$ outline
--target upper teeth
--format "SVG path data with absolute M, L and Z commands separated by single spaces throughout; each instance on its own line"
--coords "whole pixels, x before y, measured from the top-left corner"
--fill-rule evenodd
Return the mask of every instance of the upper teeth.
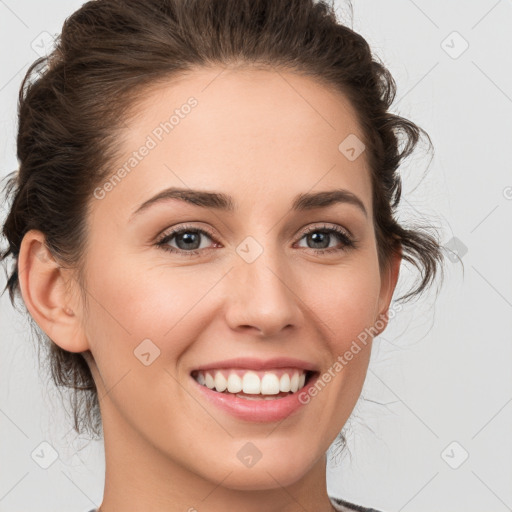
M 202 385 L 220 392 L 227 391 L 231 393 L 236 393 L 243 392 L 249 394 L 257 394 L 274 395 L 280 392 L 295 392 L 304 386 L 306 377 L 306 371 L 297 369 L 275 372 L 271 371 L 257 372 L 246 370 L 220 370 L 198 371 L 194 378 Z

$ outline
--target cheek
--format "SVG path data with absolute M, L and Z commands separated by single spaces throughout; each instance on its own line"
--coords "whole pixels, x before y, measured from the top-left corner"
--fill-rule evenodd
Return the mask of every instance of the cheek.
M 333 272 L 331 267 L 329 274 L 324 276 L 309 276 L 307 281 L 322 285 L 309 290 L 307 297 L 315 318 L 325 340 L 329 367 L 323 374 L 323 379 L 326 386 L 334 392 L 323 395 L 325 410 L 340 418 L 348 417 L 361 391 L 366 374 L 371 353 L 373 326 L 375 322 L 380 288 L 380 277 L 377 263 L 370 261 L 360 262 L 361 264 L 348 266 Z
M 176 413 L 165 408 L 182 392 L 176 380 L 176 369 L 181 357 L 199 337 L 205 325 L 203 319 L 212 306 L 208 299 L 208 292 L 222 276 L 203 276 L 190 268 L 172 269 L 168 267 L 156 268 L 143 268 L 134 262 L 111 259 L 92 268 L 88 276 L 89 298 L 89 318 L 86 327 L 97 369 L 99 396 L 105 396 L 108 392 L 108 400 L 116 404 L 114 409 L 108 407 L 106 414 L 121 412 L 129 422 L 153 416 L 159 410 L 163 425 L 174 425 Z M 198 413 L 186 400 L 180 399 L 185 406 L 182 412 L 185 416 Z
M 143 340 L 149 339 L 157 346 L 163 359 L 169 359 L 168 363 L 177 358 L 198 335 L 204 323 L 201 319 L 213 309 L 212 296 L 208 293 L 222 277 L 222 272 L 200 272 L 192 266 L 177 268 L 163 265 L 151 268 L 141 266 L 139 261 L 111 257 L 108 261 L 98 261 L 89 266 L 90 271 L 87 276 L 89 296 L 89 306 L 88 338 L 93 346 L 92 350 L 100 356 L 104 352 L 106 360 L 115 356 L 117 360 L 123 359 L 131 364 L 134 357 L 134 352 Z
M 303 291 L 302 296 L 307 298 L 307 302 L 318 321 L 318 325 L 322 326 L 325 339 L 329 341 L 332 351 L 338 353 L 345 350 L 346 346 L 362 332 L 374 323 L 377 311 L 380 286 L 380 278 L 377 265 L 369 262 L 365 264 L 353 265 L 336 269 L 324 269 L 317 275 L 309 275 L 307 281 L 307 289 Z M 313 288 L 310 283 L 316 283 Z

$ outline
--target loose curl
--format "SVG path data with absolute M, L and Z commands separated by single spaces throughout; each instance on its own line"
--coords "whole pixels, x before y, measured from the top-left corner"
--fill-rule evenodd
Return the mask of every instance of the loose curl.
M 398 169 L 403 159 L 410 155 L 422 135 L 432 144 L 427 133 L 409 120 L 388 112 L 396 93 L 396 85 L 389 71 L 373 57 L 369 45 L 362 36 L 338 22 L 333 7 L 324 1 L 299 0 L 96 0 L 86 3 L 64 22 L 62 31 L 51 54 L 34 62 L 25 75 L 19 94 L 17 148 L 19 169 L 8 175 L 4 195 L 11 204 L 2 230 L 9 246 L 0 255 L 2 263 L 9 255 L 15 260 L 6 284 L 13 306 L 16 293 L 20 293 L 18 259 L 22 239 L 29 230 L 39 230 L 44 234 L 47 248 L 63 266 L 75 269 L 82 295 L 86 300 L 83 266 L 87 252 L 87 215 L 94 189 L 108 177 L 119 146 L 119 137 L 129 112 L 148 89 L 201 67 L 252 67 L 295 72 L 312 78 L 342 93 L 353 105 L 363 132 L 372 186 L 374 223 L 380 268 L 386 267 L 394 253 L 401 250 L 403 259 L 416 267 L 420 275 L 415 287 L 397 300 L 408 300 L 420 294 L 431 285 L 442 263 L 442 251 L 437 239 L 426 227 L 408 228 L 399 224 L 394 217 L 401 195 L 401 180 Z M 52 378 L 57 386 L 73 390 L 74 428 L 78 433 L 87 430 L 101 436 L 101 418 L 96 387 L 83 353 L 71 353 L 58 347 L 32 321 L 31 325 L 47 349 Z

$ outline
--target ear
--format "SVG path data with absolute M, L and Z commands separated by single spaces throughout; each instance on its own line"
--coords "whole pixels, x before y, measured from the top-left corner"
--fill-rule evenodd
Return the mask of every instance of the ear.
M 381 334 L 387 327 L 389 318 L 388 317 L 389 308 L 393 294 L 395 290 L 399 275 L 399 272 L 402 259 L 402 247 L 400 243 L 395 251 L 392 255 L 386 269 L 382 272 L 381 279 L 381 287 L 379 296 L 378 317 L 376 318 L 376 322 L 382 327 L 378 329 L 378 334 Z
M 58 263 L 45 245 L 45 237 L 42 232 L 35 230 L 30 230 L 25 235 L 22 241 L 18 258 L 18 274 L 21 294 L 28 311 L 38 325 L 48 336 L 55 343 L 63 349 L 72 352 L 82 352 L 89 349 L 88 343 L 82 328 L 80 320 L 82 311 L 78 300 L 73 300 L 69 291 L 71 287 L 76 289 L 78 285 L 69 272 Z

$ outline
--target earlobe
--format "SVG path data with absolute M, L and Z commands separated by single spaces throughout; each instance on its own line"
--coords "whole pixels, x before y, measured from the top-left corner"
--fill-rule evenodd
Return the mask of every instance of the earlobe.
M 69 282 L 70 277 L 65 270 L 55 259 L 45 244 L 45 237 L 42 232 L 35 230 L 30 230 L 25 235 L 22 241 L 18 261 L 18 271 L 20 290 L 27 309 L 40 328 L 45 332 L 52 341 L 65 350 L 72 352 L 82 352 L 89 349 L 88 343 L 79 320 L 78 305 L 73 303 L 67 292 L 67 285 L 77 285 Z

